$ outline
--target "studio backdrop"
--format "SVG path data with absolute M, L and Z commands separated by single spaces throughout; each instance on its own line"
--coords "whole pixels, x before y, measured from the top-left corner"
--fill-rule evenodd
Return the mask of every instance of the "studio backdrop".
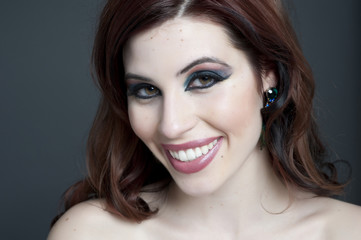
M 57 213 L 57 208 L 61 195 L 67 187 L 85 175 L 85 147 L 87 136 L 98 104 L 99 94 L 90 75 L 90 60 L 94 35 L 99 14 L 104 2 L 100 0 L 63 0 L 59 1 L 43 0 L 0 1 L 0 183 L 0 238 L 5 240 L 12 239 L 45 239 L 49 230 L 51 220 Z M 330 153 L 330 160 L 345 159 L 351 164 L 353 171 L 352 180 L 342 200 L 361 205 L 361 111 L 360 107 L 361 75 L 361 37 L 360 0 L 294 0 L 289 2 L 290 13 L 305 55 L 312 67 L 316 81 L 315 115 L 319 123 L 321 133 Z

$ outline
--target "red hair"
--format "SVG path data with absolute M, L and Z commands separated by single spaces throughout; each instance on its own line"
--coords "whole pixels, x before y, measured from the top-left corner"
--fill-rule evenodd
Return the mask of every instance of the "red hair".
M 140 221 L 156 214 L 140 196 L 141 191 L 145 191 L 146 185 L 148 191 L 160 191 L 166 188 L 171 179 L 168 173 L 131 129 L 127 112 L 127 99 L 122 56 L 123 48 L 128 39 L 135 34 L 160 24 L 179 15 L 205 18 L 224 27 L 234 46 L 246 53 L 251 62 L 255 72 L 259 76 L 267 70 L 272 70 L 277 74 L 279 97 L 271 106 L 262 110 L 262 114 L 265 125 L 265 142 L 271 156 L 272 165 L 276 174 L 286 183 L 294 185 L 301 189 L 323 196 L 327 196 L 340 193 L 344 186 L 337 182 L 335 167 L 331 164 L 324 161 L 325 150 L 318 136 L 315 120 L 312 114 L 312 101 L 314 94 L 314 82 L 311 70 L 302 53 L 295 34 L 280 1 L 276 0 L 155 0 L 108 0 L 102 12 L 94 46 L 93 59 L 95 71 L 102 97 L 89 137 L 87 154 L 88 176 L 83 180 L 72 186 L 65 194 L 65 210 L 78 203 L 91 198 L 104 198 L 107 202 L 110 211 L 131 220 Z M 329 167 L 326 172 L 323 167 Z M 261 80 L 259 83 L 261 93 Z

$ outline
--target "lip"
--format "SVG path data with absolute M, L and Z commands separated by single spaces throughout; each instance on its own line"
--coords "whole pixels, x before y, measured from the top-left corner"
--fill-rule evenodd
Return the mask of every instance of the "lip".
M 221 146 L 223 141 L 223 137 L 211 137 L 213 138 L 202 139 L 189 142 L 182 144 L 174 145 L 176 144 L 162 144 L 165 151 L 167 157 L 169 161 L 176 171 L 186 174 L 196 173 L 200 171 L 210 164 L 216 155 Z M 206 145 L 212 142 L 217 139 L 218 140 L 216 145 L 206 154 L 199 157 L 193 160 L 184 162 L 174 158 L 170 155 L 169 150 L 174 151 L 178 151 L 187 149 L 194 148 Z
M 202 146 L 207 145 L 215 140 L 221 138 L 219 137 L 213 137 L 209 138 L 203 139 L 191 141 L 183 144 L 162 144 L 163 148 L 166 150 L 177 151 L 184 150 L 192 148 L 194 148 Z

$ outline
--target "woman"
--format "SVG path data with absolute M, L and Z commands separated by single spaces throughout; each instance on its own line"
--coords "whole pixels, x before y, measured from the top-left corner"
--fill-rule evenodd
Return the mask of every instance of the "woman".
M 341 193 L 344 186 L 338 182 L 333 164 L 324 162 L 324 148 L 318 137 L 315 122 L 312 115 L 312 100 L 314 92 L 314 83 L 311 71 L 302 54 L 294 33 L 280 1 L 262 0 L 137 0 L 121 1 L 109 0 L 103 11 L 95 43 L 93 58 L 97 77 L 102 94 L 102 100 L 88 142 L 88 177 L 70 188 L 65 195 L 65 214 L 57 219 L 48 239 L 299 239 L 307 235 L 307 239 L 359 239 L 361 232 L 357 227 L 361 221 L 361 211 L 359 207 L 328 198 L 332 195 Z

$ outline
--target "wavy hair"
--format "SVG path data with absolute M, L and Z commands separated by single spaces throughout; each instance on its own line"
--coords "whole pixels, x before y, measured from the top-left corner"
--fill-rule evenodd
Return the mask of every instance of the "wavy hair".
M 102 94 L 101 101 L 88 139 L 87 156 L 88 176 L 68 189 L 64 196 L 66 210 L 78 203 L 91 198 L 103 198 L 107 201 L 108 210 L 129 220 L 140 222 L 156 213 L 140 196 L 141 191 L 160 191 L 166 188 L 172 180 L 165 168 L 156 160 L 150 151 L 131 129 L 127 111 L 127 99 L 123 63 L 123 48 L 129 38 L 140 32 L 180 16 L 201 17 L 223 26 L 234 46 L 246 53 L 258 77 L 267 70 L 273 70 L 277 76 L 279 95 L 276 101 L 269 107 L 261 110 L 265 127 L 265 144 L 270 154 L 274 172 L 286 183 L 321 196 L 328 196 L 340 193 L 344 186 L 337 181 L 336 169 L 334 165 L 325 161 L 325 150 L 319 138 L 313 112 L 312 101 L 314 94 L 314 81 L 311 70 L 303 55 L 291 24 L 280 0 L 108 0 L 101 15 L 93 51 L 94 74 Z M 259 81 L 259 88 L 261 93 L 261 81 Z M 53 223 L 59 218 L 55 217 Z

